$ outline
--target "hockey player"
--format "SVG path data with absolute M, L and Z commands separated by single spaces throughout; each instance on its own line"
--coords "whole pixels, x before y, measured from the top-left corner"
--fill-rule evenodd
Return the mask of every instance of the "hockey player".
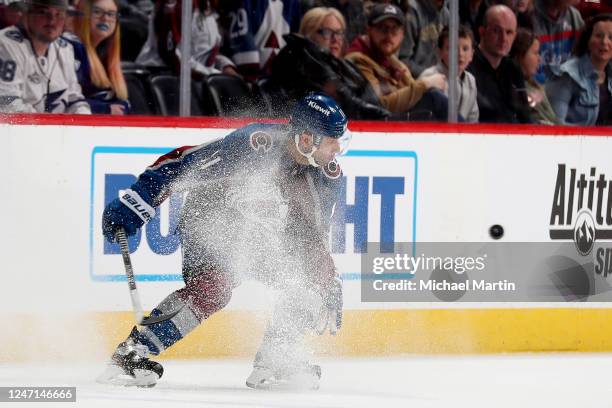
M 67 6 L 67 0 L 27 0 L 23 23 L 0 30 L 0 112 L 16 112 L 91 113 L 90 108 L 83 96 L 76 76 L 74 55 L 72 49 L 60 36 L 63 30 Z
M 341 325 L 342 287 L 328 248 L 328 229 L 338 196 L 341 172 L 335 156 L 345 150 L 350 139 L 345 115 L 333 99 L 323 94 L 310 94 L 297 102 L 288 125 L 270 124 L 252 124 L 237 130 L 220 140 L 194 147 L 179 148 L 161 157 L 141 175 L 132 187 L 119 193 L 120 197 L 109 203 L 103 212 L 103 233 L 108 240 L 113 241 L 117 228 L 122 226 L 128 235 L 135 234 L 140 227 L 154 216 L 156 207 L 173 192 L 188 192 L 178 227 L 183 255 L 182 272 L 186 286 L 172 293 L 152 311 L 151 316 L 173 316 L 167 320 L 138 329 L 134 328 L 126 340 L 118 346 L 106 371 L 98 378 L 99 382 L 124 385 L 153 386 L 163 373 L 162 365 L 147 359 L 148 354 L 157 355 L 178 341 L 230 301 L 232 290 L 244 278 L 254 278 L 280 290 L 280 295 L 247 383 L 252 389 L 280 386 L 318 388 L 321 367 L 309 364 L 301 346 L 305 330 L 314 329 L 321 335 L 328 328 L 333 335 Z

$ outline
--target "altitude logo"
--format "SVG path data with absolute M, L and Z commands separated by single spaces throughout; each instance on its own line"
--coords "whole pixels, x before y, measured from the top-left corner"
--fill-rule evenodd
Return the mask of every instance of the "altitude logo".
M 559 164 L 551 209 L 550 224 L 550 239 L 555 240 L 574 240 L 577 250 L 581 255 L 586 256 L 590 254 L 597 240 L 612 240 L 612 179 L 607 179 L 603 172 L 598 172 L 597 167 L 591 167 L 587 173 L 578 171 L 574 168 L 567 168 L 566 164 Z M 598 248 L 596 255 L 597 261 L 603 263 L 600 267 L 607 271 L 612 268 L 612 248 Z

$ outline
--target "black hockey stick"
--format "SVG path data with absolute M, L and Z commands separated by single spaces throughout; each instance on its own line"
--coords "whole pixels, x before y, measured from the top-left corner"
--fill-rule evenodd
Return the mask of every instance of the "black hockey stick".
M 115 236 L 120 246 L 123 261 L 130 291 L 130 295 L 136 321 L 138 325 L 146 326 L 165 321 L 170 319 L 179 313 L 182 307 L 169 313 L 157 316 L 149 316 L 145 317 L 136 285 L 129 250 L 127 237 L 123 227 L 119 227 L 116 232 Z

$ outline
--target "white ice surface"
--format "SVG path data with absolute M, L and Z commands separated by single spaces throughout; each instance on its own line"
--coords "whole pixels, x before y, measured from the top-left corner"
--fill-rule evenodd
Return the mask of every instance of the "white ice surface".
M 77 386 L 77 403 L 47 404 L 41 406 L 136 408 L 227 407 L 247 408 L 252 407 L 406 407 L 410 408 L 517 407 L 612 407 L 612 385 L 609 374 L 612 363 L 612 354 L 526 354 L 517 355 L 462 357 L 411 357 L 375 359 L 346 359 L 322 360 L 323 376 L 320 391 L 306 392 L 255 391 L 245 387 L 244 381 L 250 370 L 250 362 L 241 360 L 163 361 L 165 374 L 156 387 L 151 389 L 140 389 L 98 385 L 92 381 L 102 368 L 99 364 L 40 364 L 0 364 L 0 386 Z M 0 403 L 2 407 L 41 407 L 40 403 Z

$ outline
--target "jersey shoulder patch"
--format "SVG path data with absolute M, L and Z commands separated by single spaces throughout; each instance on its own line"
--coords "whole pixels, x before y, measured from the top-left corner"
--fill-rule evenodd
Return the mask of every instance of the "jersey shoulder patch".
M 334 159 L 326 165 L 322 167 L 323 174 L 328 178 L 331 179 L 337 179 L 341 176 L 342 172 L 341 168 L 338 162 Z
M 56 40 L 59 47 L 64 48 L 68 46 L 68 41 L 65 39 L 61 37 L 60 37 Z
M 23 34 L 17 29 L 13 29 L 5 32 L 6 37 L 19 43 L 23 43 L 24 38 Z
M 254 150 L 260 153 L 267 153 L 273 146 L 273 141 L 272 136 L 268 133 L 261 130 L 257 130 L 250 133 L 249 138 L 248 137 L 250 147 Z
M 69 42 L 82 44 L 82 43 L 79 37 L 75 34 L 71 32 L 67 31 L 65 31 L 60 37 Z

